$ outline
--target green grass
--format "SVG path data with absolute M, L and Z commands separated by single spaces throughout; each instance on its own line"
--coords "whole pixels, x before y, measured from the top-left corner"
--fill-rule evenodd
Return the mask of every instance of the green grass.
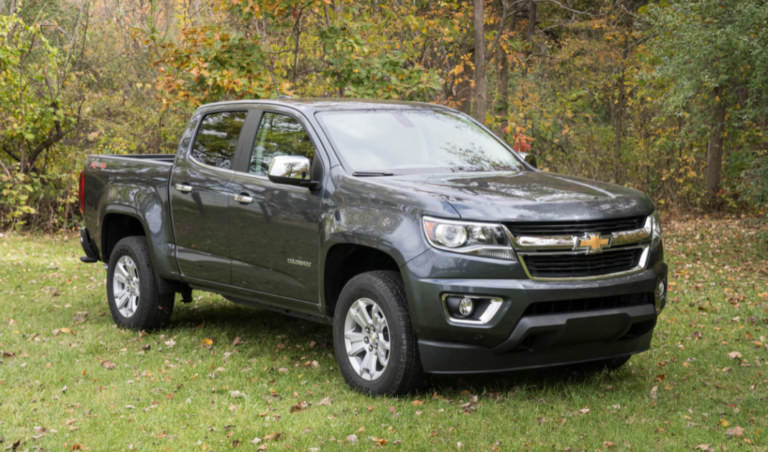
M 0 431 L 3 449 L 21 440 L 18 450 L 73 450 L 129 450 L 254 450 L 266 444 L 268 450 L 347 450 L 351 449 L 456 450 L 460 442 L 462 450 L 687 450 L 704 443 L 718 450 L 766 450 L 768 429 L 768 266 L 753 233 L 737 221 L 704 221 L 673 223 L 665 231 L 666 255 L 672 270 L 672 300 L 660 318 L 651 351 L 634 357 L 618 372 L 589 374 L 570 367 L 483 376 L 433 377 L 426 391 L 404 399 L 366 397 L 347 389 L 333 358 L 331 327 L 231 304 L 215 295 L 195 291 L 192 305 L 177 303 L 169 329 L 145 335 L 114 328 L 106 300 L 105 272 L 101 266 L 80 264 L 78 237 L 6 235 L 0 238 Z M 737 425 L 744 430 L 741 438 L 726 434 Z M 310 406 L 291 414 L 291 407 L 306 401 Z M 479 397 L 468 411 L 461 407 L 473 396 Z M 206 337 L 216 341 L 210 350 L 202 345 Z M 728 358 L 733 350 L 741 353 L 743 360 Z M 354 444 L 345 439 L 354 433 L 359 440 Z M 281 433 L 278 440 L 265 439 L 272 433 Z M 82 312 L 88 313 L 85 323 L 78 323 Z M 105 360 L 114 363 L 114 370 L 104 367 Z M 263 439 L 257 446 L 249 443 L 255 437 Z M 317 360 L 318 368 L 304 364 Z M 232 346 L 238 336 L 244 343 Z M 374 439 L 388 441 L 382 447 Z

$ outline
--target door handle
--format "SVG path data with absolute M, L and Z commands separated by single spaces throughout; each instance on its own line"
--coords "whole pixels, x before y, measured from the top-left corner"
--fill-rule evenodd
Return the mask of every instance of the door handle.
M 186 193 L 191 192 L 193 189 L 193 187 L 189 185 L 183 184 L 175 184 L 176 191 L 177 190 Z
M 236 194 L 233 197 L 234 200 L 240 203 L 247 204 L 253 203 L 253 198 L 249 196 Z

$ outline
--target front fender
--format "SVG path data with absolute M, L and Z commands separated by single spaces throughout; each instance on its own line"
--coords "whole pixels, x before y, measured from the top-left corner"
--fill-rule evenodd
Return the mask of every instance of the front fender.
M 333 171 L 323 197 L 323 210 L 320 223 L 320 263 L 319 275 L 321 300 L 325 303 L 324 281 L 325 267 L 329 251 L 333 246 L 341 244 L 357 245 L 376 249 L 390 256 L 400 268 L 430 248 L 422 229 L 422 215 L 430 215 L 446 218 L 458 218 L 458 214 L 448 202 L 383 186 L 361 178 L 351 177 L 339 172 Z M 408 301 L 412 300 L 409 281 L 404 277 Z

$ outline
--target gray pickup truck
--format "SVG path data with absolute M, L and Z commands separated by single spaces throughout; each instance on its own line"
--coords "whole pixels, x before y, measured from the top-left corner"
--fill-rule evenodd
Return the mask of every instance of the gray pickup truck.
M 667 266 L 664 261 L 659 217 L 649 197 L 630 188 L 541 171 L 471 118 L 444 106 L 415 103 L 354 100 L 298 100 L 224 102 L 202 106 L 193 114 L 175 155 L 90 156 L 80 179 L 80 202 L 86 225 L 82 230 L 83 262 L 106 262 L 108 302 L 115 322 L 123 328 L 156 329 L 169 323 L 177 293 L 188 303 L 193 289 L 214 292 L 233 302 L 273 310 L 332 325 L 335 351 L 341 373 L 351 387 L 366 393 L 396 395 L 412 391 L 427 373 L 477 373 L 591 362 L 610 370 L 650 347 L 653 330 L 667 297 Z

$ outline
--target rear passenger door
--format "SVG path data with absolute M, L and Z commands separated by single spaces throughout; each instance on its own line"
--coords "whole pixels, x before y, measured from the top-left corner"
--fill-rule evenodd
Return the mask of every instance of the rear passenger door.
M 230 183 L 234 173 L 232 169 L 236 152 L 241 140 L 240 135 L 248 114 L 247 110 L 223 110 L 204 111 L 193 140 L 186 153 L 185 158 L 177 158 L 170 186 L 170 198 L 178 261 L 182 274 L 186 280 L 198 280 L 226 284 L 230 283 L 230 255 L 228 205 L 231 194 Z
M 298 308 L 304 303 L 319 304 L 318 289 L 319 224 L 322 189 L 311 190 L 305 187 L 278 184 L 268 180 L 267 173 L 272 157 L 279 155 L 295 155 L 309 158 L 313 166 L 312 174 L 322 163 L 316 152 L 316 146 L 308 127 L 299 115 L 277 107 L 265 107 L 254 113 L 261 115 L 254 122 L 256 130 L 243 150 L 243 157 L 232 180 L 231 189 L 243 202 L 230 198 L 230 241 L 232 253 L 232 285 L 250 291 L 278 296 L 282 306 Z

